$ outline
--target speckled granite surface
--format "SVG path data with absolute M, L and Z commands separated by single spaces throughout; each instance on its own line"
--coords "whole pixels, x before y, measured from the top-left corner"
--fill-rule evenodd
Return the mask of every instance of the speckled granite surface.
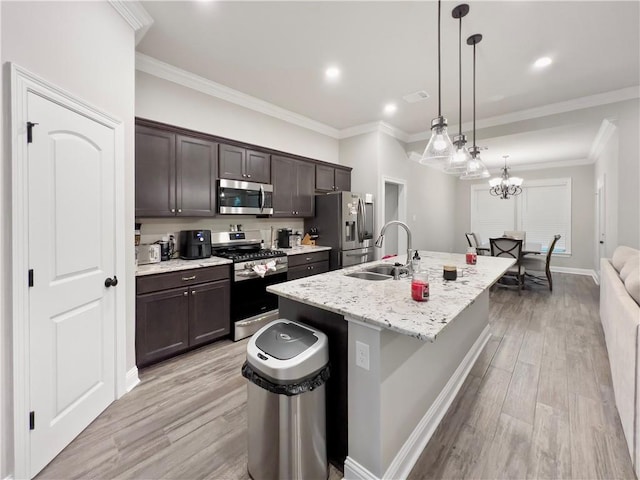
M 396 280 L 372 281 L 349 277 L 345 275 L 381 263 L 392 264 L 396 261 L 404 262 L 405 255 L 384 261 L 373 262 L 271 286 L 267 290 L 282 297 L 337 313 L 350 318 L 424 340 L 435 341 L 437 335 L 486 289 L 498 280 L 515 261 L 506 259 L 487 256 L 478 256 L 477 266 L 465 265 L 465 254 L 455 254 L 420 251 L 423 268 L 429 271 L 430 287 L 430 300 L 426 302 L 417 302 L 411 299 L 410 278 Z M 442 277 L 442 266 L 455 265 L 465 271 L 456 281 L 445 281 Z
M 231 264 L 231 260 L 218 257 L 210 257 L 205 259 L 190 260 L 176 259 L 151 264 L 139 265 L 136 268 L 136 276 L 141 276 L 171 272 L 196 268 L 211 267 L 220 265 Z
M 313 253 L 315 252 L 331 250 L 331 247 L 321 246 L 306 246 L 299 246 L 286 249 L 280 249 L 284 252 L 289 256 L 293 255 Z

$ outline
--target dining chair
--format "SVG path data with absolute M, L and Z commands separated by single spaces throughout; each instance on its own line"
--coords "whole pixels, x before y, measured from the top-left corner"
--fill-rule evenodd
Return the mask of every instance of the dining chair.
M 511 267 L 506 271 L 501 280 L 507 277 L 512 277 L 516 279 L 517 283 L 516 285 L 505 284 L 498 281 L 497 285 L 506 288 L 517 288 L 519 296 L 524 288 L 525 267 L 522 264 L 522 252 L 523 240 L 502 237 L 500 238 L 490 238 L 491 255 L 497 257 L 503 257 L 516 259 L 516 264 Z
M 515 239 L 519 239 L 523 241 L 523 243 L 526 243 L 526 232 L 524 231 L 504 231 L 504 236 L 507 237 Z
M 553 288 L 552 278 L 550 268 L 550 263 L 552 254 L 558 241 L 561 237 L 561 235 L 557 234 L 552 239 L 548 247 L 547 253 L 545 258 L 539 258 L 542 256 L 527 256 L 523 258 L 522 263 L 525 267 L 533 271 L 545 272 L 546 278 L 528 273 L 526 273 L 527 278 L 530 278 L 533 283 L 540 284 L 548 281 L 549 289 L 552 292 Z
M 485 255 L 485 251 L 481 250 L 478 250 L 478 248 L 481 244 L 481 243 L 477 235 L 478 234 L 471 232 L 473 233 L 465 233 L 465 236 L 467 240 L 469 246 L 472 247 L 476 248 L 476 251 L 478 255 Z

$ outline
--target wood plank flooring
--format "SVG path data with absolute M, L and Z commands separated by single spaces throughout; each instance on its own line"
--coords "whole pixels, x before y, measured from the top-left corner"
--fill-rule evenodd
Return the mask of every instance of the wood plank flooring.
M 453 478 L 492 478 L 635 479 L 615 405 L 604 338 L 598 315 L 598 288 L 589 277 L 554 274 L 554 293 L 540 287 L 518 294 L 512 290 L 491 291 L 490 316 L 492 335 L 444 419 L 410 474 L 410 479 Z M 245 357 L 246 342 L 223 341 L 140 371 L 141 385 L 113 404 L 38 475 L 39 479 L 246 479 L 246 384 L 239 371 Z M 330 479 L 341 479 L 341 473 L 332 467 Z

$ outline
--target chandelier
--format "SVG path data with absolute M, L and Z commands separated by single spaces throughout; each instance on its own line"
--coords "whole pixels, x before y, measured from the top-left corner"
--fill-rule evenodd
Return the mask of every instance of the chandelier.
M 506 163 L 508 155 L 503 156 L 505 162 L 502 171 L 502 176 L 494 178 L 489 181 L 490 187 L 490 195 L 497 196 L 502 199 L 506 199 L 518 195 L 523 192 L 521 186 L 523 182 L 523 179 L 519 177 L 510 177 L 508 173 L 508 168 Z

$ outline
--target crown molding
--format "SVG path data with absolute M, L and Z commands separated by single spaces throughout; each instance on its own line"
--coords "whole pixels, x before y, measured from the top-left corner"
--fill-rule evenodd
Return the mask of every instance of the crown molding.
M 316 121 L 228 87 L 161 61 L 136 51 L 136 70 L 146 73 L 220 99 L 273 117 L 336 139 L 340 138 L 340 131 L 323 123 Z
M 588 108 L 640 98 L 640 85 L 634 86 L 589 96 L 582 97 L 565 101 L 533 108 L 498 116 L 481 119 L 476 121 L 476 130 L 485 128 L 543 117 Z M 408 143 L 428 140 L 429 136 L 429 132 L 422 132 L 409 135 Z M 462 124 L 462 131 L 470 131 L 473 127 L 471 122 L 467 122 Z M 452 132 L 458 130 L 457 124 L 449 127 Z
M 405 132 L 384 121 L 378 121 L 347 128 L 339 131 L 339 139 L 344 139 L 368 133 L 377 132 L 384 133 L 406 143 L 410 135 Z
M 617 129 L 616 120 L 611 118 L 609 119 L 604 119 L 602 122 L 594 140 L 591 147 L 589 155 L 589 159 L 595 162 L 601 153 L 604 147 Z
M 140 2 L 136 0 L 108 0 L 111 5 L 135 31 L 136 46 L 140 42 L 154 21 L 148 12 L 144 8 Z
M 512 172 L 516 172 L 534 170 L 543 170 L 551 168 L 564 168 L 588 165 L 593 164 L 593 160 L 589 158 L 582 158 L 584 159 L 564 160 L 518 165 L 510 165 L 508 169 Z M 496 168 L 489 168 L 489 171 L 499 173 L 502 171 L 502 167 Z

